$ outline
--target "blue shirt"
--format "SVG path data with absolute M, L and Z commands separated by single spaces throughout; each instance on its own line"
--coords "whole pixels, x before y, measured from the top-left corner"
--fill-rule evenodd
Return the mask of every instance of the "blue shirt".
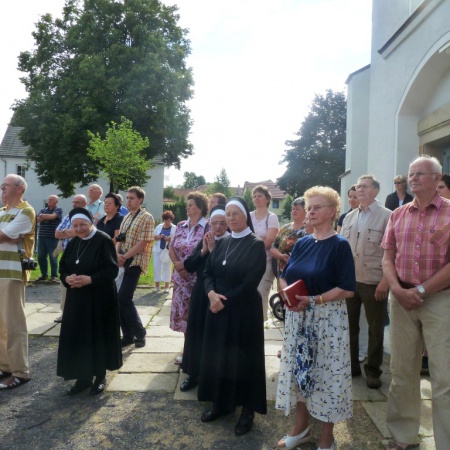
M 356 291 L 356 282 L 354 261 L 350 246 L 347 240 L 342 235 L 335 235 L 329 238 L 322 240 L 316 240 L 311 234 L 297 241 L 292 250 L 290 258 L 281 276 L 286 279 L 288 285 L 292 284 L 300 279 L 304 281 L 309 291 L 310 295 L 320 295 L 336 287 L 348 291 Z

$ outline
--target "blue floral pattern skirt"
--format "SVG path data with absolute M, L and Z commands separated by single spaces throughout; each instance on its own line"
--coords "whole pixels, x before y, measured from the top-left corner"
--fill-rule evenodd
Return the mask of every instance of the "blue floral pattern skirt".
M 315 305 L 315 315 L 308 311 L 299 313 L 286 310 L 285 323 L 285 335 L 283 345 L 278 382 L 276 405 L 277 409 L 285 410 L 285 414 L 289 415 L 291 409 L 295 408 L 298 401 L 305 402 L 309 413 L 315 418 L 324 422 L 335 423 L 347 420 L 353 416 L 352 403 L 352 384 L 350 354 L 348 317 L 345 300 L 340 300 L 319 305 Z M 315 380 L 313 392 L 306 399 L 299 390 L 294 374 L 297 366 L 296 360 L 302 355 L 298 352 L 305 340 L 301 331 L 306 326 L 311 326 L 317 331 L 318 343 L 316 365 L 314 372 Z

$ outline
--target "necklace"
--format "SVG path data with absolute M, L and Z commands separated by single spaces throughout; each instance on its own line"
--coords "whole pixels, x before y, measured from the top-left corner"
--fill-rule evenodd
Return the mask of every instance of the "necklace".
M 224 261 L 223 259 L 222 265 L 224 266 L 226 265 L 228 256 L 232 254 L 235 251 L 242 241 L 242 238 L 241 238 L 239 243 L 233 248 L 232 249 L 228 255 L 228 252 L 229 248 L 232 238 L 229 239 L 227 247 L 225 254 Z
M 80 255 L 79 253 L 81 241 L 81 239 L 80 239 L 77 250 L 77 258 L 75 262 L 77 265 L 79 262 L 81 257 L 84 253 L 89 245 L 91 241 L 91 239 L 89 239 L 89 241 L 87 245 L 86 245 Z
M 315 239 L 315 243 L 317 243 L 319 241 L 324 240 L 330 237 L 335 235 L 336 233 L 333 229 L 332 233 L 328 233 L 330 234 L 323 236 L 325 237 L 317 238 L 313 232 L 313 238 Z

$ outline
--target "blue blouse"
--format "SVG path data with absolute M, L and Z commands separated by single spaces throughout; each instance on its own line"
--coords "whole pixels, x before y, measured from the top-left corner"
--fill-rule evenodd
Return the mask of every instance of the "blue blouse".
M 336 287 L 340 288 L 347 291 L 356 291 L 356 282 L 354 261 L 351 249 L 347 240 L 342 235 L 335 235 L 326 239 L 316 241 L 312 234 L 297 241 L 293 248 L 288 262 L 280 278 L 285 278 L 288 285 L 289 285 L 300 279 L 304 281 L 309 291 L 310 295 L 319 295 Z

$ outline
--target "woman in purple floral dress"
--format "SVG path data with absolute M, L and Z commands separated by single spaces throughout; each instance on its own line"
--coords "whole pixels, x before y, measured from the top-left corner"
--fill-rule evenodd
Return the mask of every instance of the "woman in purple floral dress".
M 193 287 L 196 281 L 196 274 L 187 272 L 184 266 L 184 262 L 191 254 L 200 240 L 202 240 L 209 226 L 205 217 L 208 212 L 208 198 L 202 193 L 196 191 L 188 194 L 187 199 L 187 212 L 188 220 L 179 222 L 169 250 L 170 257 L 174 265 L 174 271 L 172 276 L 173 290 L 172 303 L 170 319 L 170 328 L 175 331 L 186 333 L 187 320 L 189 309 L 189 303 Z M 182 355 L 179 355 L 174 362 L 180 365 Z

